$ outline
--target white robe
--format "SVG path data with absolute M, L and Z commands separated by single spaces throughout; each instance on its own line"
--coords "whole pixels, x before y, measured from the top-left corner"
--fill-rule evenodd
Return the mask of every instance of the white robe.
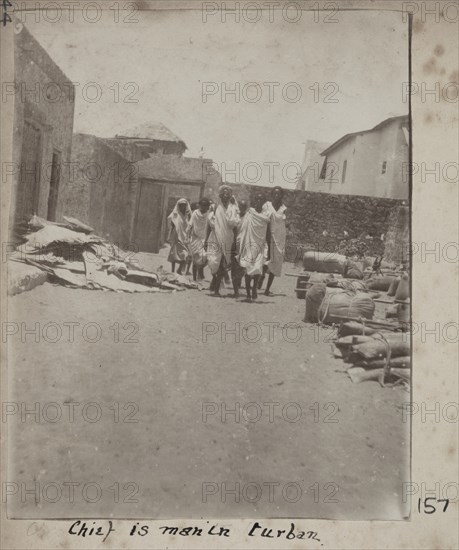
M 236 204 L 229 203 L 226 208 L 221 204 L 218 205 L 215 212 L 210 214 L 208 219 L 211 230 L 208 241 L 207 255 L 208 263 L 212 274 L 216 274 L 224 257 L 226 265 L 229 268 L 231 261 L 231 252 L 234 236 L 233 228 L 236 227 L 239 221 L 239 217 Z
M 286 240 L 286 218 L 285 214 L 286 206 L 282 204 L 277 211 L 275 209 L 270 201 L 267 201 L 263 207 L 263 213 L 269 216 L 271 225 L 271 233 L 270 260 L 266 263 L 270 273 L 277 277 L 282 276 L 282 268 L 284 259 Z
M 266 243 L 267 228 L 270 220 L 267 214 L 263 213 L 258 213 L 254 208 L 250 208 L 245 215 L 241 226 L 240 233 L 238 259 L 240 266 L 246 269 L 246 274 L 250 276 L 261 275 L 263 271 L 264 259 L 264 250 Z
M 188 201 L 185 199 L 180 199 L 176 204 L 172 212 L 168 217 L 168 221 L 170 225 L 168 239 L 171 245 L 168 257 L 168 261 L 172 263 L 187 261 L 190 254 L 188 245 L 189 245 L 187 232 L 188 226 L 188 222 L 191 211 Z M 180 203 L 185 203 L 187 206 L 185 214 L 182 214 L 178 208 Z
M 193 211 L 189 224 L 189 246 L 192 257 L 193 263 L 198 266 L 204 266 L 207 261 L 206 253 L 204 249 L 204 241 L 205 241 L 208 224 L 208 213 L 202 214 L 198 208 L 197 210 Z

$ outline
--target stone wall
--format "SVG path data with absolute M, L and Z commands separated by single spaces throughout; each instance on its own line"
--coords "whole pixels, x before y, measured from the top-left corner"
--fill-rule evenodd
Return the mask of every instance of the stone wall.
M 394 225 L 394 218 L 402 203 L 398 200 L 364 196 L 340 195 L 293 190 L 285 190 L 284 201 L 288 208 L 286 212 L 288 232 L 287 237 L 287 255 L 289 260 L 300 259 L 303 250 L 311 249 L 328 252 L 336 252 L 342 250 L 351 239 L 358 239 L 366 243 L 367 255 L 383 255 L 388 233 L 391 240 L 397 240 L 399 234 L 406 234 L 408 220 L 400 220 L 399 224 Z M 241 184 L 229 184 L 233 189 L 237 198 L 253 199 L 254 195 L 260 191 L 269 201 L 271 190 L 264 187 Z M 380 239 L 384 234 L 384 240 Z M 349 235 L 345 236 L 344 231 Z
M 388 222 L 389 229 L 386 235 L 385 244 L 385 250 L 384 255 L 387 260 L 397 263 L 397 264 L 409 262 L 409 252 L 410 234 L 409 229 L 410 225 L 409 214 L 409 208 L 406 206 L 400 206 L 392 210 Z

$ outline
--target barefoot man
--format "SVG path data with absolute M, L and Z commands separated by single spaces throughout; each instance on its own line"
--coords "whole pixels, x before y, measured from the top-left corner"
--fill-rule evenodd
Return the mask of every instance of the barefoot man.
M 249 208 L 245 215 L 241 228 L 240 235 L 239 254 L 238 259 L 240 266 L 246 269 L 246 273 L 245 277 L 247 297 L 248 301 L 257 299 L 257 291 L 259 279 L 263 271 L 265 245 L 268 243 L 268 260 L 270 255 L 269 246 L 269 216 L 262 211 L 264 200 L 264 196 L 260 193 L 255 196 L 254 207 Z
M 234 229 L 237 225 L 239 221 L 236 202 L 230 187 L 226 185 L 222 185 L 219 189 L 219 200 L 214 213 L 210 214 L 208 219 L 209 223 L 205 244 L 205 248 L 207 252 L 208 263 L 213 277 L 210 288 L 216 296 L 220 296 L 220 285 L 227 269 L 229 269 L 231 262 L 231 252 L 234 236 Z
M 285 215 L 286 207 L 283 203 L 283 191 L 281 187 L 277 186 L 272 189 L 272 201 L 267 201 L 263 207 L 263 211 L 270 219 L 271 240 L 270 245 L 270 259 L 267 263 L 266 267 L 269 275 L 267 284 L 264 295 L 271 295 L 270 291 L 274 278 L 282 275 L 282 269 L 284 258 L 286 239 L 286 217 Z M 260 289 L 264 281 L 260 280 Z

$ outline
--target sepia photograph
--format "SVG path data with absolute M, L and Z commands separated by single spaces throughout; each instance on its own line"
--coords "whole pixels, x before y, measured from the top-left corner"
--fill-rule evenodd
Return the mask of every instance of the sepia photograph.
M 252 518 L 247 536 L 285 545 L 288 539 L 308 539 L 311 548 L 321 547 L 317 532 L 301 529 L 301 520 L 408 521 L 417 503 L 411 469 L 413 416 L 427 413 L 412 397 L 413 335 L 427 329 L 412 319 L 413 258 L 431 250 L 411 236 L 413 184 L 412 96 L 423 92 L 411 75 L 413 10 L 341 8 L 340 2 L 161 3 L 140 2 L 7 2 L 1 23 L 12 32 L 13 80 L 2 80 L 2 107 L 12 115 L 12 159 L 2 163 L 2 188 L 7 188 L 2 263 L 6 264 L 7 313 L 2 324 L 2 345 L 8 373 L 2 401 L 2 424 L 7 430 L 2 499 L 7 518 L 15 520 L 65 520 L 70 540 L 106 542 L 115 520 L 130 519 L 131 538 L 149 534 L 141 520 L 160 520 L 159 534 L 199 539 L 203 531 L 217 539 L 230 536 L 225 521 Z M 436 508 L 457 505 L 457 482 L 440 493 Z M 446 45 L 436 46 L 425 71 L 439 71 Z M 446 402 L 438 412 L 446 422 L 457 420 L 457 404 Z M 457 100 L 457 66 L 442 94 Z M 457 342 L 457 323 L 439 328 L 441 338 Z M 268 528 L 267 519 L 288 519 L 282 530 Z

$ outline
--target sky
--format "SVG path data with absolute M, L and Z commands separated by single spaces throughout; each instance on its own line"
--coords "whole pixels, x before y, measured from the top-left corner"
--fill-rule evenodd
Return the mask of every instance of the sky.
M 240 22 L 219 12 L 204 17 L 200 10 L 145 10 L 132 13 L 107 10 L 86 14 L 86 19 L 101 19 L 89 24 L 76 9 L 70 23 L 70 14 L 63 11 L 58 22 L 49 22 L 59 14 L 42 16 L 38 22 L 28 14 L 25 24 L 70 80 L 77 83 L 74 131 L 109 137 L 146 122 L 159 120 L 188 145 L 187 156 L 198 156 L 202 146 L 205 157 L 213 159 L 228 181 L 234 180 L 270 185 L 292 187 L 307 139 L 330 143 L 350 132 L 369 129 L 388 117 L 408 113 L 408 106 L 402 97 L 402 83 L 408 79 L 408 29 L 399 12 L 381 11 L 359 11 L 327 13 L 307 12 L 282 14 L 266 10 L 255 13 L 240 12 Z M 255 16 L 259 19 L 255 24 L 244 20 Z M 238 86 L 240 92 L 236 95 L 228 92 Z M 132 19 L 132 23 L 123 22 L 123 18 Z

